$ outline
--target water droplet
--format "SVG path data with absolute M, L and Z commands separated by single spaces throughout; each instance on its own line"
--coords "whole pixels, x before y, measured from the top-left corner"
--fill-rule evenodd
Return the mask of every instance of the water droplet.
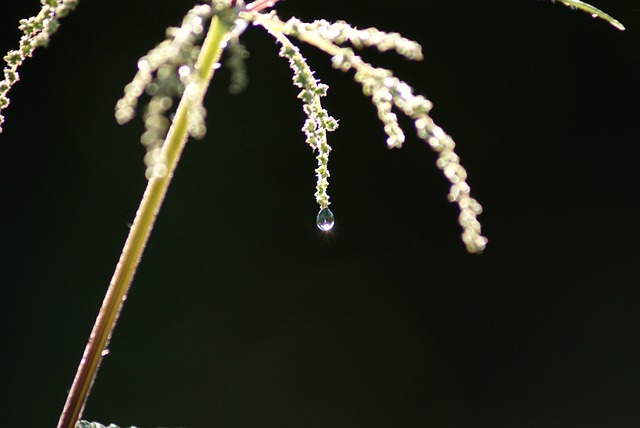
M 316 223 L 318 228 L 323 231 L 329 231 L 333 228 L 335 221 L 333 214 L 329 208 L 324 208 L 319 211 L 316 219 Z

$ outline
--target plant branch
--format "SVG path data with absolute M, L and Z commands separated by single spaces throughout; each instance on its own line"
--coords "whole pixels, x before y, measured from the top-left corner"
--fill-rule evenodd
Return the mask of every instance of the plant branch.
M 107 292 L 87 344 L 58 424 L 58 428 L 74 428 L 83 411 L 103 356 L 108 352 L 107 347 L 126 298 L 128 291 L 179 159 L 188 137 L 188 110 L 193 100 L 183 96 L 177 109 L 173 123 L 166 137 L 161 156 L 166 163 L 168 173 L 162 177 L 152 177 L 149 181 Z M 214 72 L 217 63 L 229 37 L 231 25 L 215 14 L 196 63 L 196 71 L 202 80 L 201 95 L 205 93 Z
M 625 29 L 624 25 L 620 22 L 611 16 L 599 9 L 589 4 L 585 3 L 580 0 L 558 0 L 563 4 L 573 9 L 578 9 L 588 13 L 594 18 L 599 18 L 604 20 L 613 26 L 620 31 L 624 31 Z

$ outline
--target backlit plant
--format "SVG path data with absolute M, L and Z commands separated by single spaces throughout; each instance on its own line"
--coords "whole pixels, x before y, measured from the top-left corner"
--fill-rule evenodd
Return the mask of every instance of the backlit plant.
M 463 244 L 470 253 L 481 253 L 487 244 L 477 217 L 483 208 L 471 195 L 466 172 L 456 154 L 454 141 L 429 115 L 432 105 L 425 97 L 415 94 L 413 88 L 386 69 L 375 67 L 362 59 L 355 51 L 371 47 L 383 52 L 392 51 L 410 60 L 422 60 L 422 50 L 419 44 L 400 35 L 371 28 L 358 29 L 343 21 L 331 22 L 320 20 L 309 23 L 293 18 L 284 21 L 271 9 L 277 1 L 258 0 L 247 4 L 240 0 L 214 0 L 194 7 L 185 16 L 180 27 L 167 29 L 167 38 L 138 61 L 138 70 L 115 107 L 115 120 L 121 124 L 129 122 L 141 109 L 145 130 L 140 139 L 147 151 L 144 160 L 148 184 L 84 353 L 57 428 L 101 428 L 100 423 L 79 421 L 89 393 L 155 220 L 188 137 L 203 138 L 206 133 L 206 113 L 203 100 L 224 50 L 230 54 L 227 63 L 232 71 L 231 93 L 241 91 L 246 84 L 243 61 L 248 54 L 239 39 L 249 24 L 266 30 L 280 46 L 280 56 L 287 60 L 293 73 L 293 84 L 301 90 L 298 95 L 307 118 L 302 127 L 307 143 L 317 156 L 315 199 L 320 207 L 315 221 L 321 230 L 330 231 L 334 224 L 334 216 L 330 209 L 328 160 L 331 149 L 327 137 L 339 124 L 322 106 L 322 97 L 327 95 L 328 87 L 320 82 L 292 40 L 297 39 L 330 54 L 333 67 L 344 72 L 351 72 L 365 95 L 371 98 L 387 137 L 388 148 L 400 148 L 407 139 L 396 115 L 400 112 L 412 120 L 417 136 L 437 153 L 436 164 L 450 184 L 448 199 L 458 205 Z M 19 79 L 18 68 L 39 46 L 45 46 L 59 25 L 59 20 L 76 7 L 78 0 L 41 0 L 42 8 L 36 16 L 20 21 L 19 28 L 23 33 L 18 48 L 4 55 L 6 64 L 0 84 L 0 133 L 4 119 L 1 113 L 9 104 L 8 92 Z M 620 30 L 624 29 L 621 23 L 597 8 L 577 0 L 558 0 L 569 7 L 582 10 L 605 20 Z M 147 101 L 139 108 L 141 98 Z

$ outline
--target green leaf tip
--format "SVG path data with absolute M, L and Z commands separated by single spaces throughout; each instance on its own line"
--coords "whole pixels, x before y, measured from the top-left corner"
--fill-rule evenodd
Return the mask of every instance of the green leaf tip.
M 623 31 L 626 29 L 623 24 L 608 14 L 601 10 L 595 7 L 580 0 L 558 0 L 563 4 L 573 9 L 578 9 L 588 13 L 594 18 L 599 18 L 607 22 L 613 26 L 618 30 Z

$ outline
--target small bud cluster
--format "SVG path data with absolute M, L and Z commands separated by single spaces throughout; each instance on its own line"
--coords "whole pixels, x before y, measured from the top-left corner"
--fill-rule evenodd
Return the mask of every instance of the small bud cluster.
M 198 5 L 188 12 L 180 27 L 167 29 L 167 39 L 150 51 L 138 61 L 138 71 L 131 82 L 126 85 L 123 97 L 116 103 L 115 116 L 118 123 L 123 125 L 134 117 L 139 98 L 145 93 L 151 97 L 143 115 L 145 130 L 141 137 L 141 142 L 148 149 L 144 160 L 147 167 L 146 174 L 147 179 L 164 177 L 168 172 L 165 159 L 162 159 L 161 148 L 171 123 L 168 117 L 174 106 L 174 98 L 183 95 L 189 100 L 188 119 L 188 134 L 195 138 L 202 138 L 206 131 L 204 118 L 206 114 L 203 106 L 200 91 L 200 78 L 194 68 L 200 49 L 198 43 L 204 34 L 206 25 L 213 13 L 210 5 Z
M 338 123 L 322 106 L 320 98 L 326 95 L 328 86 L 315 79 L 314 73 L 309 67 L 298 48 L 294 45 L 284 35 L 280 35 L 276 39 L 283 45 L 279 53 L 281 57 L 288 58 L 290 66 L 294 73 L 293 78 L 294 85 L 302 89 L 298 96 L 303 102 L 303 109 L 307 117 L 302 129 L 306 136 L 306 141 L 312 149 L 318 153 L 316 157 L 318 164 L 316 171 L 317 182 L 315 197 L 321 209 L 327 208 L 330 203 L 327 191 L 329 174 L 328 163 L 331 148 L 327 141 L 327 132 L 331 132 L 338 128 Z
M 10 101 L 7 95 L 11 88 L 20 78 L 17 70 L 28 57 L 31 57 L 35 49 L 39 47 L 48 45 L 50 37 L 59 28 L 59 19 L 65 16 L 77 6 L 78 0 L 41 0 L 42 7 L 40 11 L 36 16 L 25 19 L 19 21 L 19 28 L 23 34 L 20 40 L 18 49 L 10 51 L 3 57 L 6 64 L 3 70 L 3 78 L 0 82 L 0 133 L 2 130 L 2 125 L 4 121 L 4 117 L 1 112 L 4 109 L 9 106 Z
M 341 46 L 347 41 L 356 48 L 376 46 L 380 51 L 393 50 L 409 59 L 423 59 L 420 44 L 404 38 L 395 33 L 385 33 L 373 28 L 359 30 L 343 22 L 331 23 L 324 21 L 305 23 L 293 18 L 286 22 L 281 22 L 275 14 L 247 14 L 247 19 L 253 20 L 257 25 L 261 25 L 279 40 L 285 35 L 292 36 L 317 47 L 332 56 L 332 66 L 342 71 L 355 70 L 355 81 L 361 84 L 365 95 L 371 97 L 387 135 L 387 144 L 390 148 L 401 147 L 405 138 L 394 109 L 403 113 L 414 121 L 417 133 L 438 155 L 436 164 L 451 184 L 448 200 L 458 203 L 460 211 L 459 222 L 463 229 L 462 239 L 470 253 L 482 253 L 488 241 L 481 233 L 481 227 L 477 217 L 482 211 L 481 205 L 470 195 L 470 188 L 466 181 L 467 174 L 454 150 L 455 144 L 450 136 L 434 123 L 429 114 L 433 104 L 424 97 L 413 93 L 411 86 L 395 77 L 391 71 L 374 67 L 365 61 L 350 48 Z

